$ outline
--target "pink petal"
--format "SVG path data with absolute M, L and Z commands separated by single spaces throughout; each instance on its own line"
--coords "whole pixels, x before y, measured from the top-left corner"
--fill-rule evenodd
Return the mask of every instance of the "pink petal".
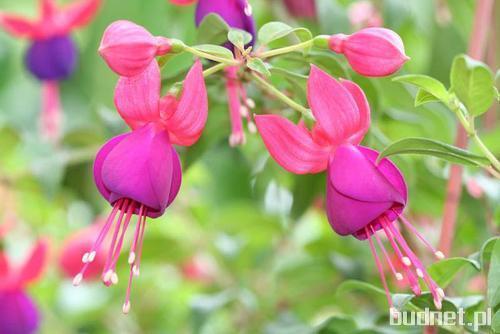
M 159 107 L 160 103 L 161 76 L 159 67 L 157 62 L 153 60 L 144 72 L 136 76 L 130 77 L 120 77 L 115 90 L 114 102 L 119 113 L 128 125 L 133 129 L 140 127 L 149 122 L 153 122 L 159 120 L 160 116 L 160 111 Z
M 193 66 L 187 75 L 184 84 L 183 92 L 176 110 L 169 118 L 165 120 L 173 144 L 185 146 L 189 146 L 195 143 L 200 137 L 206 123 L 208 112 L 208 99 L 203 74 L 203 70 L 201 62 L 197 61 Z
M 56 81 L 44 81 L 42 84 L 42 109 L 40 117 L 40 124 L 42 137 L 43 137 L 54 143 L 57 142 L 61 135 L 62 112 L 60 98 L 59 83 Z
M 92 20 L 95 15 L 101 4 L 101 0 L 78 0 L 72 2 L 66 6 L 58 13 L 59 19 L 61 23 L 61 33 L 67 33 L 74 29 L 81 27 L 88 24 Z
M 187 6 L 193 4 L 197 2 L 197 0 L 169 0 L 171 4 L 182 6 Z
M 38 24 L 30 20 L 14 15 L 10 15 L 0 12 L 0 26 L 2 27 L 9 33 L 16 37 L 34 39 L 37 35 Z
M 35 245 L 28 259 L 20 269 L 19 274 L 19 281 L 24 285 L 36 281 L 40 277 L 44 270 L 48 261 L 48 241 L 43 239 L 42 239 Z
M 308 82 L 308 101 L 314 115 L 325 136 L 329 138 L 332 145 L 337 146 L 343 143 L 348 142 L 350 137 L 359 133 L 363 132 L 366 125 L 366 116 L 362 115 L 354 98 L 346 87 L 314 65 L 311 68 L 310 76 Z M 365 108 L 362 97 L 357 89 L 351 85 L 346 84 L 346 86 L 355 91 L 360 104 Z M 362 113 L 366 113 L 365 109 Z
M 341 79 L 340 82 L 342 86 L 348 90 L 355 102 L 358 108 L 359 114 L 359 121 L 356 132 L 351 136 L 349 142 L 352 144 L 359 144 L 368 131 L 369 129 L 371 120 L 370 109 L 367 99 L 362 89 L 358 85 L 351 81 Z
M 55 0 L 40 0 L 40 10 L 41 16 L 43 21 L 47 20 L 51 20 L 53 17 L 57 12 L 57 7 L 54 1 Z
M 9 268 L 10 270 L 9 262 L 7 257 L 4 253 L 0 253 L 0 281 L 4 278 L 9 274 Z
M 291 172 L 296 174 L 317 173 L 326 169 L 330 152 L 330 148 L 318 144 L 314 142 L 310 134 L 302 127 L 294 124 L 287 119 L 277 115 L 260 115 L 255 117 L 256 124 L 259 132 L 265 144 L 271 155 L 282 167 Z

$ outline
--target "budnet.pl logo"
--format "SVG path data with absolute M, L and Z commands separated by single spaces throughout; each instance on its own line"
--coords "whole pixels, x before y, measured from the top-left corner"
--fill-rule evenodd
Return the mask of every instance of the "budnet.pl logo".
M 394 308 L 390 308 L 390 326 L 399 326 L 403 325 L 408 326 L 463 326 L 472 327 L 475 332 L 482 326 L 491 326 L 492 318 L 492 310 L 490 307 L 485 311 L 478 311 L 473 313 L 472 319 L 465 319 L 465 311 L 463 308 L 459 308 L 457 312 L 449 311 L 432 311 L 428 308 L 426 308 L 422 311 L 399 311 Z

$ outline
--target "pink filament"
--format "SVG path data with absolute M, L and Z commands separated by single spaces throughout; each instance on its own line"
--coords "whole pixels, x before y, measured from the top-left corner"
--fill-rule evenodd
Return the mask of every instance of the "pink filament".
M 398 275 L 398 273 L 393 264 L 383 244 L 372 225 L 370 225 L 371 231 L 375 237 L 380 249 L 381 249 L 386 260 L 394 276 L 397 277 Z
M 61 134 L 62 111 L 61 109 L 59 85 L 57 81 L 44 81 L 42 84 L 42 110 L 40 118 L 40 130 L 43 138 L 45 138 L 52 142 L 57 142 Z
M 438 254 L 438 251 L 424 238 L 422 234 L 420 234 L 416 228 L 407 220 L 402 216 L 399 217 L 399 218 L 409 230 L 417 236 L 424 244 L 433 254 Z
M 390 294 L 385 276 L 382 266 L 381 262 L 378 256 L 372 240 L 370 234 L 370 233 L 367 227 L 365 227 L 365 231 L 369 242 L 370 248 L 376 263 L 377 268 L 379 272 L 388 302 L 390 307 L 393 308 L 393 304 L 391 295 Z
M 239 85 L 237 76 L 238 66 L 232 66 L 227 68 L 226 69 L 226 86 L 229 108 L 231 124 L 231 129 L 230 146 L 236 146 L 245 143 L 245 135 L 243 131 L 243 126 L 241 112 L 241 104 L 239 92 Z

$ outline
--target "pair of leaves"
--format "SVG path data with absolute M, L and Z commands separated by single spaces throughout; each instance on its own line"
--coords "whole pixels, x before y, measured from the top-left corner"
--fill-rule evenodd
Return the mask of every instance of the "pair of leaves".
M 392 79 L 397 82 L 409 83 L 419 88 L 415 100 L 415 107 L 426 103 L 439 101 L 450 107 L 453 96 L 452 92 L 465 106 L 470 115 L 475 117 L 480 115 L 487 111 L 497 97 L 498 100 L 498 93 L 495 87 L 495 81 L 493 73 L 488 66 L 465 55 L 459 55 L 454 59 L 450 78 L 451 84 L 450 93 L 441 82 L 431 77 L 424 75 L 405 75 Z

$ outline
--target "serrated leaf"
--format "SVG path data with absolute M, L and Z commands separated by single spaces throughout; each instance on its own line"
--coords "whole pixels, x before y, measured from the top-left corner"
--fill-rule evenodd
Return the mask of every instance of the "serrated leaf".
M 271 75 L 271 73 L 269 69 L 270 65 L 265 63 L 259 58 L 251 58 L 251 59 L 247 61 L 247 67 L 263 75 L 267 76 L 267 77 Z
M 211 13 L 204 17 L 198 28 L 197 42 L 201 44 L 222 44 L 227 41 L 227 34 L 230 29 L 229 25 L 225 22 L 223 18 L 217 14 Z
M 442 289 L 449 285 L 454 278 L 463 268 L 467 267 L 471 267 L 478 271 L 480 270 L 480 265 L 478 262 L 471 259 L 460 257 L 454 258 L 448 258 L 432 264 L 428 267 L 428 271 L 431 276 Z
M 221 58 L 232 60 L 233 59 L 233 53 L 228 49 L 224 47 L 216 45 L 208 44 L 205 44 L 201 45 L 193 46 L 195 49 Z
M 477 155 L 445 143 L 425 138 L 407 138 L 394 142 L 383 150 L 378 157 L 378 161 L 388 156 L 402 154 L 416 154 L 432 156 L 451 162 L 471 166 L 485 166 L 489 165 L 489 160 L 482 156 Z
M 492 71 L 483 63 L 475 60 L 465 55 L 460 55 L 455 58 L 451 70 L 451 89 L 462 103 L 464 104 L 469 112 L 473 116 L 478 116 L 487 111 L 494 101 L 496 97 L 496 92 L 494 86 L 494 79 Z
M 287 36 L 293 34 L 301 41 L 306 41 L 312 39 L 312 33 L 308 29 L 304 28 L 294 28 L 282 22 L 269 22 L 260 28 L 258 32 L 258 40 L 260 44 L 265 45 L 282 38 Z
M 228 32 L 227 36 L 228 40 L 239 49 L 243 51 L 245 46 L 246 45 L 251 42 L 253 38 L 251 34 L 243 30 L 239 29 L 232 29 Z
M 393 81 L 407 83 L 411 84 L 420 88 L 420 91 L 424 91 L 435 98 L 434 100 L 439 100 L 446 104 L 449 102 L 450 96 L 447 90 L 443 84 L 439 81 L 431 77 L 424 75 L 405 75 L 394 78 Z M 418 93 L 415 103 L 417 105 Z M 424 97 L 421 94 L 420 98 Z M 429 98 L 427 95 L 426 97 L 428 100 Z M 431 101 L 426 101 L 425 103 Z M 421 103 L 419 105 L 424 103 Z

